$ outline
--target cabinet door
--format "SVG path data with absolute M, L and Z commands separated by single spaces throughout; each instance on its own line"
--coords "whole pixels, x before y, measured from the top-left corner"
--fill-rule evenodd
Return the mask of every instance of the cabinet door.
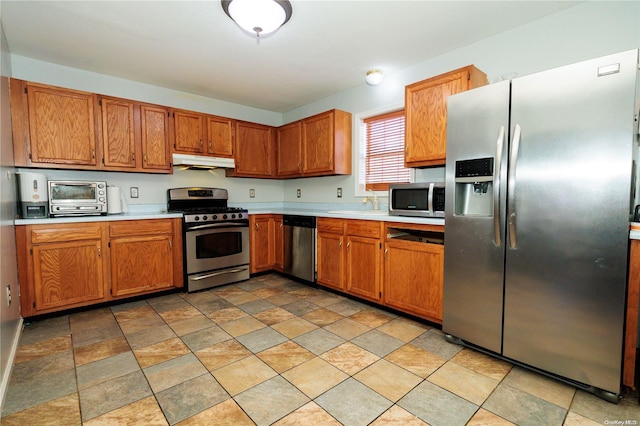
M 385 246 L 384 281 L 384 303 L 390 306 L 409 313 L 438 323 L 442 323 L 442 306 L 444 262 L 444 246 L 440 245 L 398 240 L 387 241 Z
M 136 148 L 134 129 L 134 103 L 129 101 L 115 99 L 101 98 L 100 102 L 102 117 L 103 153 L 103 162 L 106 167 L 129 168 L 136 168 L 136 158 L 135 154 Z
M 275 162 L 274 129 L 271 127 L 252 123 L 242 122 L 236 122 L 235 158 L 236 164 L 234 173 L 236 176 L 257 177 L 270 177 L 275 175 Z
M 300 176 L 302 171 L 301 166 L 302 123 L 298 121 L 279 128 L 277 129 L 277 174 L 279 177 L 292 176 Z
M 192 112 L 175 110 L 174 114 L 175 142 L 174 151 L 189 154 L 200 154 L 204 153 L 204 147 L 203 143 L 204 139 L 205 124 L 204 115 Z
M 380 240 L 373 238 L 366 238 L 355 236 L 348 236 L 346 247 L 347 266 L 346 281 L 347 292 L 374 301 L 379 301 L 381 296 L 381 283 Z
M 274 262 L 274 223 L 273 218 L 269 215 L 252 215 L 250 218 L 250 272 L 253 273 L 272 269 Z
M 213 156 L 231 158 L 233 155 L 233 120 L 221 117 L 209 116 L 207 118 L 207 133 L 208 145 L 207 153 Z
M 447 97 L 486 83 L 486 76 L 472 65 L 407 86 L 405 90 L 405 112 L 406 116 L 405 129 L 405 166 L 410 167 L 445 165 L 446 147 Z
M 37 85 L 27 84 L 30 145 L 30 151 L 31 161 L 35 163 L 47 163 L 77 165 L 96 165 L 96 133 L 94 107 L 96 100 L 95 95 L 83 92 Z
M 345 287 L 344 282 L 344 271 L 343 234 L 328 233 L 318 231 L 317 238 L 317 283 L 328 286 L 338 290 L 344 291 Z
M 317 115 L 303 120 L 303 174 L 324 173 L 330 173 L 333 171 L 334 159 L 334 111 L 329 112 Z
M 162 170 L 167 171 L 171 169 L 170 145 L 169 136 L 169 109 L 159 106 L 146 105 L 142 104 L 140 108 L 141 143 L 142 155 L 142 168 L 146 170 Z
M 283 219 L 282 215 L 277 215 L 274 219 L 274 266 L 277 271 L 282 271 L 284 267 L 284 252 L 283 229 Z
M 116 297 L 148 292 L 173 287 L 173 247 L 171 235 L 150 235 L 110 238 L 111 264 L 111 283 L 112 295 Z
M 104 296 L 103 263 L 100 240 L 83 240 L 66 242 L 41 244 L 33 246 L 34 307 L 36 311 L 53 310 L 81 305 L 93 301 L 99 302 Z

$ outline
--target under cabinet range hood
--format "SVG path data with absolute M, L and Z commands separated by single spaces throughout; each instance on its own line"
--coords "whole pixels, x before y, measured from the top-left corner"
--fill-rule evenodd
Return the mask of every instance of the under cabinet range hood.
M 197 155 L 181 154 L 173 153 L 173 165 L 182 169 L 199 169 L 208 170 L 218 168 L 235 168 L 235 163 L 233 158 L 212 157 Z

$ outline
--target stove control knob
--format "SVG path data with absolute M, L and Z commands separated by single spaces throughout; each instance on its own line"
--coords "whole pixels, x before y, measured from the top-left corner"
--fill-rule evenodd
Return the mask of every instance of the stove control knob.
M 236 218 L 236 214 L 232 214 L 231 216 L 233 220 L 234 219 Z
M 200 219 L 200 217 L 199 216 L 195 216 L 194 219 L 195 221 L 199 221 Z
M 227 214 L 224 214 L 223 217 L 223 219 L 227 219 L 228 218 Z
M 241 219 L 243 216 L 240 212 L 237 217 L 239 218 L 237 219 Z
M 206 221 L 208 217 L 206 215 L 201 218 L 205 221 Z
M 218 218 L 218 216 L 217 215 L 213 215 L 212 218 L 213 220 L 217 220 Z

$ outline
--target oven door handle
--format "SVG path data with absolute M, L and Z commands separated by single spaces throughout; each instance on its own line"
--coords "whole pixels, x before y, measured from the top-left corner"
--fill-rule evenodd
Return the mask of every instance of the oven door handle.
M 221 222 L 223 223 L 218 223 L 202 225 L 192 226 L 194 227 L 188 227 L 185 231 L 187 232 L 192 230 L 207 229 L 213 228 L 230 227 L 249 227 L 248 223 L 233 223 Z
M 243 268 L 239 268 L 228 270 L 213 273 L 202 275 L 201 275 L 194 277 L 189 277 L 190 280 L 194 281 L 198 281 L 204 279 L 213 277 L 225 274 L 237 273 L 245 271 L 249 268 L 245 267 Z

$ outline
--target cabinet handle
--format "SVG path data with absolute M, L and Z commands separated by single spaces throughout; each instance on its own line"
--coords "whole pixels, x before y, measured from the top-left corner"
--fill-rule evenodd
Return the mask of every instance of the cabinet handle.
M 347 247 L 347 251 L 349 251 L 350 247 L 350 242 L 351 241 L 347 242 L 346 247 Z
M 387 254 L 388 256 L 388 248 L 386 248 L 384 252 L 384 256 L 386 260 L 388 258 Z
M 301 163 L 302 162 L 298 161 L 298 169 L 300 172 L 301 168 Z
M 131 156 L 131 160 L 134 164 L 135 162 L 135 152 L 132 152 Z
M 199 142 L 200 142 L 200 149 L 202 150 L 203 145 L 203 141 L 201 138 Z
M 259 230 L 259 224 L 257 223 L 255 223 L 255 226 L 256 230 Z
M 144 153 L 143 158 L 144 163 L 147 163 L 147 155 L 145 154 Z
M 212 143 L 209 139 L 208 147 L 211 152 L 212 149 Z
M 97 248 L 97 253 L 98 257 L 101 257 L 101 248 L 99 245 Z
M 339 247 L 341 250 L 342 246 L 342 240 L 340 240 L 339 243 Z
M 95 149 L 92 149 L 91 154 L 91 158 L 94 159 L 95 159 Z

